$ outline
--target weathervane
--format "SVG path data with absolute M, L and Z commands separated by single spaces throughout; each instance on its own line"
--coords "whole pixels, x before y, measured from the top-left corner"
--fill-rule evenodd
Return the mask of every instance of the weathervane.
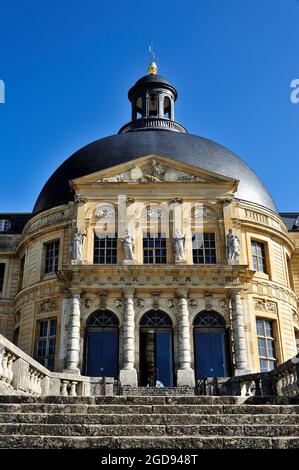
M 154 49 L 153 45 L 152 43 L 149 47 L 149 52 L 151 56 L 151 62 L 148 67 L 148 70 L 147 70 L 149 74 L 156 75 L 158 70 L 156 62 L 157 61 L 157 57 L 155 52 Z

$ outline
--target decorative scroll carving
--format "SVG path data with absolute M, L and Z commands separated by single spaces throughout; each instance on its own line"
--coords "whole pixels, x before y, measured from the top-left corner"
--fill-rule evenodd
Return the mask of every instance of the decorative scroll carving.
M 74 200 L 76 204 L 83 204 L 87 202 L 87 198 L 84 198 L 80 192 L 76 191 L 74 195 Z
M 57 309 L 57 305 L 56 300 L 48 299 L 41 303 L 40 302 L 39 308 L 39 312 L 42 313 L 53 311 Z
M 203 206 L 197 206 L 199 207 L 195 207 L 192 214 L 193 217 L 202 218 L 216 218 L 216 213 L 211 209 L 207 207 Z
M 141 298 L 137 298 L 135 302 L 136 308 L 141 308 L 145 307 L 146 303 L 147 302 L 143 299 Z
M 168 299 L 166 303 L 167 307 L 171 309 L 175 308 L 177 304 L 176 299 Z
M 106 309 L 107 295 L 108 294 L 107 290 L 103 290 L 99 292 L 100 304 L 99 308 L 102 310 L 104 310 Z
M 153 301 L 153 309 L 157 310 L 159 309 L 159 305 L 161 292 L 158 290 L 154 290 L 156 291 L 152 291 L 151 294 Z
M 277 307 L 276 303 L 264 300 L 265 299 L 255 299 L 254 302 L 254 306 L 255 310 L 262 311 L 262 312 L 277 313 Z
M 197 308 L 198 307 L 198 303 L 199 303 L 197 299 L 189 299 L 188 301 L 188 305 L 193 308 Z
M 113 302 L 114 307 L 118 309 L 121 309 L 123 306 L 123 299 L 121 298 L 116 298 Z

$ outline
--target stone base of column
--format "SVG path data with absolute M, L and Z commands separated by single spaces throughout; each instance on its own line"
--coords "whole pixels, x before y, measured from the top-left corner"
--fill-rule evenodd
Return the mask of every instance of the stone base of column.
M 236 376 L 246 375 L 252 373 L 249 370 L 245 369 L 235 369 L 234 374 Z
M 176 265 L 183 265 L 187 264 L 187 260 L 185 259 L 176 259 L 175 262 Z
M 121 386 L 125 386 L 138 387 L 137 374 L 137 372 L 135 368 L 131 369 L 121 369 L 119 378 Z
M 137 265 L 138 263 L 138 261 L 134 259 L 135 260 L 125 260 L 127 259 L 123 260 L 123 264 L 126 265 Z
M 195 379 L 194 370 L 191 368 L 187 369 L 178 369 L 177 374 L 177 385 L 178 387 L 183 386 L 188 386 L 192 388 L 195 387 Z
M 80 369 L 79 368 L 76 368 L 72 369 L 64 369 L 63 372 L 64 373 L 77 375 L 81 375 Z

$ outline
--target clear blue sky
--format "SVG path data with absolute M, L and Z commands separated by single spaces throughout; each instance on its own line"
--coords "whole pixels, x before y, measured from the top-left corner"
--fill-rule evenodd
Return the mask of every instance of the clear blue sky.
M 295 105 L 290 102 L 290 82 L 299 76 L 299 0 L 166 0 L 162 2 L 81 0 L 0 0 L 0 77 L 6 84 L 6 104 L 0 104 L 0 150 L 1 166 L 0 211 L 30 211 L 43 185 L 54 170 L 72 153 L 89 142 L 114 133 L 130 118 L 130 107 L 127 98 L 128 88 L 145 73 L 149 58 L 148 46 L 151 41 L 156 47 L 160 74 L 168 78 L 179 90 L 179 99 L 176 105 L 176 119 L 188 128 L 189 132 L 207 137 L 228 147 L 246 161 L 264 181 L 281 211 L 299 211 L 299 104 Z

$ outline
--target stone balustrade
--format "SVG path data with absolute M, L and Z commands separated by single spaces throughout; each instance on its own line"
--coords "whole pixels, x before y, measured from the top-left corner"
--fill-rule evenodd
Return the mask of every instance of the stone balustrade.
M 6 338 L 0 334 L 0 394 L 18 394 L 16 395 L 29 394 L 35 396 L 45 395 L 66 396 L 74 397 L 79 396 L 106 395 L 113 395 L 114 378 L 110 377 L 87 377 L 76 374 L 53 372 L 50 371 L 25 353 Z
M 241 375 L 232 377 L 220 378 L 219 377 L 203 379 L 197 382 L 197 394 L 220 395 L 231 395 L 247 397 L 254 396 L 283 396 L 290 397 L 299 395 L 299 353 L 292 358 L 271 371 L 267 372 Z

